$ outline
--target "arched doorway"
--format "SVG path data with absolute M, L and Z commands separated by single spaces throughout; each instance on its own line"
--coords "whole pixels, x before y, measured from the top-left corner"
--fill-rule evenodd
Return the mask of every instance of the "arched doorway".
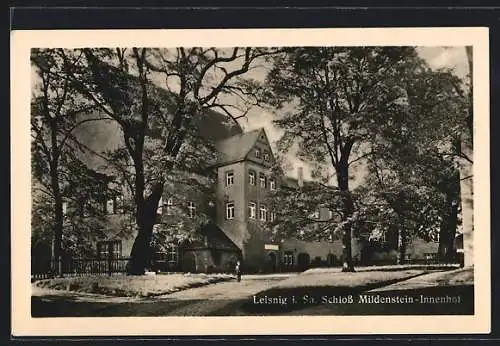
M 310 257 L 308 253 L 299 253 L 297 260 L 298 264 L 298 268 L 301 270 L 306 270 L 310 263 Z

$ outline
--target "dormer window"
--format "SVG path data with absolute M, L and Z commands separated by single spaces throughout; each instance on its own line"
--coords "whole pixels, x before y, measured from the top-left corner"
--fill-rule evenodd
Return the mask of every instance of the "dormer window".
M 257 158 L 261 158 L 261 153 L 260 149 L 255 149 L 255 157 Z

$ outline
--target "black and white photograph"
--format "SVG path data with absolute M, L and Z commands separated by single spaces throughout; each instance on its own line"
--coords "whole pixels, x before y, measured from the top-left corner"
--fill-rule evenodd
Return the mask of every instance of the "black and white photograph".
M 22 250 L 31 279 L 16 283 L 29 293 L 25 304 L 33 322 L 70 320 L 74 327 L 81 318 L 150 317 L 201 317 L 229 317 L 266 319 L 286 316 L 300 324 L 296 316 L 321 316 L 339 319 L 345 316 L 381 316 L 431 318 L 438 316 L 473 318 L 478 314 L 478 300 L 489 280 L 489 220 L 477 227 L 477 190 L 477 160 L 488 167 L 488 157 L 477 157 L 477 142 L 488 138 L 478 127 L 487 125 L 488 103 L 477 112 L 477 74 L 478 59 L 487 60 L 478 41 L 454 40 L 426 44 L 407 36 L 407 43 L 373 40 L 360 29 L 353 41 L 315 43 L 279 41 L 259 45 L 242 38 L 239 45 L 192 39 L 153 45 L 145 36 L 132 36 L 128 45 L 123 38 L 114 43 L 93 33 L 83 43 L 30 45 L 26 62 L 29 90 L 22 90 L 29 113 L 29 154 L 25 174 L 30 174 L 25 186 L 30 203 Z M 484 212 L 490 206 L 480 202 Z M 88 43 L 92 35 L 97 44 Z

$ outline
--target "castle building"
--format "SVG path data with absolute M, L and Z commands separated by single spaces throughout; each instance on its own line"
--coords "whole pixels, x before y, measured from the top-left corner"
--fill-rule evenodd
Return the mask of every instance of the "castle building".
M 265 129 L 261 128 L 252 131 L 240 133 L 218 141 L 216 145 L 218 159 L 215 167 L 217 175 L 214 198 L 210 207 L 206 202 L 205 207 L 212 208 L 213 212 L 211 221 L 199 229 L 198 237 L 177 247 L 177 256 L 170 267 L 191 272 L 232 271 L 237 260 L 241 260 L 246 272 L 269 272 L 303 270 L 313 266 L 333 266 L 341 264 L 342 250 L 342 241 L 338 238 L 314 240 L 301 240 L 299 236 L 276 240 L 271 237 L 269 228 L 265 227 L 265 223 L 276 219 L 276 212 L 269 203 L 269 193 L 276 189 L 297 188 L 313 182 L 304 182 L 302 171 L 299 167 L 297 179 L 273 173 L 274 157 Z M 408 253 L 414 260 L 437 251 L 437 244 L 415 240 L 416 246 L 409 246 Z M 352 242 L 354 263 L 358 264 L 362 262 L 362 254 L 365 241 L 362 237 L 353 237 Z M 333 218 L 332 213 L 326 208 L 319 208 L 314 215 L 319 221 Z M 194 209 L 193 202 L 189 201 L 184 213 L 189 216 Z M 172 217 L 168 211 L 162 210 L 162 222 L 167 222 Z M 167 205 L 175 204 L 171 197 L 167 197 Z M 166 195 L 171 196 L 167 190 Z
M 213 112 L 209 112 L 196 118 L 199 135 L 215 143 L 216 162 L 205 175 L 216 177 L 208 188 L 200 189 L 192 184 L 193 179 L 184 181 L 173 180 L 165 188 L 157 213 L 155 262 L 159 270 L 194 272 L 231 272 L 237 260 L 242 261 L 245 272 L 268 272 L 302 270 L 314 265 L 340 265 L 342 253 L 342 243 L 340 239 L 319 240 L 304 240 L 297 237 L 273 239 L 265 223 L 276 219 L 276 212 L 268 202 L 268 196 L 274 189 L 297 188 L 305 183 L 300 169 L 296 179 L 274 173 L 273 167 L 275 160 L 266 131 L 262 128 L 246 132 L 237 124 L 227 124 L 223 115 Z M 107 258 L 110 254 L 117 259 L 129 257 L 136 234 L 133 210 L 125 210 L 127 195 L 124 183 L 115 180 L 110 196 L 99 197 L 98 206 L 86 205 L 92 200 L 84 201 L 75 206 L 65 205 L 66 213 L 77 207 L 81 216 L 85 216 L 87 207 L 101 210 L 105 221 L 99 224 L 100 230 L 90 230 L 88 239 L 97 258 Z M 100 153 L 123 147 L 123 137 L 118 126 L 112 121 L 105 121 L 98 124 L 87 123 L 75 130 L 75 135 L 87 149 L 80 159 L 89 169 L 103 174 L 111 178 L 118 176 Z M 415 247 L 409 246 L 407 252 L 415 259 L 422 258 L 427 254 L 437 252 L 437 243 L 429 242 Z M 352 238 L 354 263 L 362 262 L 363 239 Z M 333 217 L 326 208 L 319 208 L 316 217 L 320 220 L 329 219 Z M 203 215 L 207 217 L 201 220 L 198 216 Z

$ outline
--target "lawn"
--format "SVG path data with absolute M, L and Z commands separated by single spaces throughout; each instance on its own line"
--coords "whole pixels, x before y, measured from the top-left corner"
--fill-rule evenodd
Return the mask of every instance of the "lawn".
M 470 268 L 465 268 L 448 272 L 436 273 L 436 276 L 432 279 L 440 286 L 445 285 L 449 286 L 460 285 L 474 285 L 474 272 L 473 268 L 469 267 Z
M 308 272 L 303 275 L 294 276 L 280 282 L 272 288 L 287 288 L 310 287 L 322 287 L 349 288 L 370 286 L 376 284 L 389 282 L 390 283 L 402 280 L 419 275 L 426 271 L 419 269 L 408 269 L 399 271 L 390 270 L 386 271 L 380 270 L 359 271 L 354 273 L 349 273 L 338 271 L 328 271 Z
M 376 289 L 376 291 L 407 290 L 411 290 L 434 287 L 470 286 L 474 286 L 474 273 L 473 268 L 463 268 L 455 270 L 433 272 L 426 275 L 420 276 L 404 281 Z
M 176 273 L 174 274 L 169 274 L 134 276 L 119 275 L 115 276 L 91 276 L 59 278 L 41 280 L 34 283 L 37 287 L 49 289 L 61 290 L 100 294 L 125 297 L 146 297 L 157 296 L 171 293 L 190 288 L 197 287 L 233 279 L 233 275 L 223 274 L 186 274 Z
M 375 271 L 390 271 L 413 270 L 451 270 L 460 268 L 459 264 L 404 264 L 398 265 L 393 265 L 371 266 L 363 266 L 355 268 L 356 272 Z M 306 275 L 323 273 L 327 273 L 340 272 L 342 268 L 338 267 L 328 268 L 315 268 L 307 270 L 301 274 Z

